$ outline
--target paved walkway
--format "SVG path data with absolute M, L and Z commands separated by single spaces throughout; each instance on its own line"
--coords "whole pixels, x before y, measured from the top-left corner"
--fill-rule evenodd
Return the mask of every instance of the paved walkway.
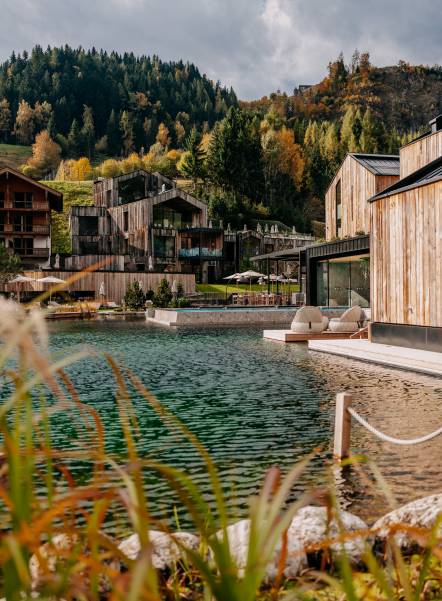
M 342 356 L 349 358 L 412 371 L 424 373 L 435 376 L 442 376 L 442 353 L 434 352 L 402 347 L 373 343 L 367 340 L 352 339 L 348 340 L 319 340 L 309 341 L 308 346 L 310 350 Z

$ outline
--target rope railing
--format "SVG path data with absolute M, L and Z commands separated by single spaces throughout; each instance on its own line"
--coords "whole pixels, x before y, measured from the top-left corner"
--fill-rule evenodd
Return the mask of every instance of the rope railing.
M 387 435 L 373 426 L 356 411 L 351 406 L 352 400 L 352 395 L 348 393 L 339 393 L 336 398 L 335 426 L 334 445 L 334 458 L 341 459 L 348 457 L 350 449 L 351 421 L 352 417 L 361 425 L 381 440 L 392 444 L 406 446 L 421 444 L 433 439 L 442 434 L 442 427 L 430 433 L 420 437 L 409 439 L 401 439 Z

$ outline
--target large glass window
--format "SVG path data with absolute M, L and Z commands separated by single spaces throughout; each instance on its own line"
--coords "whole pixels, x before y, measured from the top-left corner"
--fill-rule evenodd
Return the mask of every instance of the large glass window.
M 155 257 L 166 258 L 175 258 L 175 237 L 169 236 L 154 236 L 154 253 Z
M 119 204 L 124 204 L 133 202 L 142 199 L 146 197 L 145 186 L 145 177 L 140 175 L 118 183 L 118 200 Z
M 13 219 L 13 232 L 32 232 L 33 228 L 33 219 L 32 214 L 23 214 L 25 215 L 18 214 L 14 214 Z
M 18 254 L 29 255 L 33 255 L 33 238 L 14 238 L 13 243 L 14 251 Z
M 191 212 L 185 211 L 179 211 L 163 205 L 156 205 L 153 209 L 153 223 L 155 227 L 164 228 L 173 228 L 178 229 L 192 226 L 192 216 Z
M 332 260 L 318 262 L 316 268 L 316 304 L 324 306 L 348 306 L 359 305 L 363 307 L 368 307 L 370 303 L 370 270 L 368 257 L 359 257 L 348 261 Z

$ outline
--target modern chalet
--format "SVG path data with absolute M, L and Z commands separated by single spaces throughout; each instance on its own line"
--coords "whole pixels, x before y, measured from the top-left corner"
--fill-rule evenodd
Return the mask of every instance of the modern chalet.
M 402 179 L 370 199 L 371 209 L 372 252 L 371 258 L 372 312 L 372 341 L 427 350 L 442 351 L 442 115 L 430 122 L 430 131 L 401 149 L 400 154 Z
M 343 306 L 357 304 L 367 308 L 370 303 L 370 284 L 369 267 L 370 245 L 370 197 L 399 180 L 399 156 L 350 153 L 346 157 L 327 190 L 325 198 L 326 230 L 326 240 L 323 244 L 311 246 L 305 250 L 302 256 L 304 283 L 308 304 L 327 306 Z
M 12 169 L 6 167 L 0 169 L 0 243 L 8 249 L 11 253 L 20 256 L 23 268 L 34 269 L 49 263 L 51 251 L 51 210 L 61 212 L 63 207 L 63 195 L 55 190 L 35 181 Z

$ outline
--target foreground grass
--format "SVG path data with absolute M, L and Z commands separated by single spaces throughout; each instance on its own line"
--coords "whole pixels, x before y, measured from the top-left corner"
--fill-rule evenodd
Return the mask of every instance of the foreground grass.
M 68 220 L 70 207 L 74 205 L 93 205 L 93 181 L 72 182 L 64 181 L 44 181 L 43 183 L 59 192 L 63 193 L 63 213 L 52 212 L 52 253 L 71 253 L 71 243 Z
M 10 167 L 19 170 L 22 165 L 26 163 L 27 159 L 31 156 L 32 152 L 31 146 L 27 146 L 7 144 L 0 144 L 0 167 Z
M 53 358 L 48 350 L 46 324 L 40 310 L 32 310 L 27 316 L 22 308 L 0 298 L 0 368 L 2 400 L 0 407 L 0 595 L 11 601 L 37 599 L 75 601 L 320 601 L 423 601 L 442 598 L 442 555 L 437 522 L 432 530 L 420 530 L 416 538 L 423 549 L 422 554 L 404 558 L 391 536 L 380 558 L 374 555 L 368 544 L 363 557 L 365 572 L 353 570 L 345 553 L 332 553 L 331 544 L 346 541 L 346 533 L 340 529 L 339 538 L 325 540 L 321 550 L 331 562 L 331 570 L 309 571 L 290 581 L 283 576 L 287 549 L 285 534 L 298 508 L 321 495 L 329 511 L 339 511 L 331 469 L 329 490 L 307 491 L 292 501 L 292 490 L 303 471 L 307 470 L 314 453 L 283 476 L 276 467 L 269 470 L 259 491 L 249 499 L 250 537 L 245 565 L 240 570 L 229 547 L 226 528 L 232 517 L 229 494 L 214 462 L 204 445 L 161 403 L 132 372 L 105 354 L 115 382 L 115 397 L 123 438 L 118 454 L 106 451 L 106 433 L 95 409 L 78 396 L 66 368 L 80 360 L 97 361 L 91 350 L 59 353 Z M 166 574 L 153 568 L 149 529 L 166 530 L 150 513 L 146 480 L 154 474 L 164 479 L 179 500 L 201 542 L 198 550 L 180 547 L 184 559 Z M 142 452 L 145 446 L 139 432 L 133 400 L 150 411 L 167 427 L 174 445 L 188 445 L 198 454 L 202 464 L 197 478 Z M 138 535 L 141 549 L 136 559 L 125 558 L 116 541 L 105 535 L 106 521 L 121 513 L 121 527 Z M 51 439 L 51 420 L 67 413 L 78 436 L 69 447 L 56 448 Z M 66 536 L 70 545 L 61 549 L 53 545 L 51 558 L 42 553 L 40 545 L 58 535 Z M 266 568 L 280 544 L 275 577 L 266 581 Z M 36 553 L 40 566 L 38 582 L 30 577 L 29 558 Z M 77 482 L 75 468 L 80 463 L 90 466 L 89 478 Z M 210 484 L 210 494 L 200 486 L 202 471 Z M 382 492 L 385 485 L 375 469 L 371 474 Z

